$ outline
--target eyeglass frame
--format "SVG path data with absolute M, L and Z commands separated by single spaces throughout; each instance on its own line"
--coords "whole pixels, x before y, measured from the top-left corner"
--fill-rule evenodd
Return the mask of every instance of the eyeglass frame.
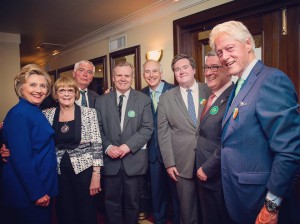
M 224 66 L 214 65 L 212 66 L 206 66 L 202 67 L 203 71 L 206 72 L 207 72 L 210 68 L 211 72 L 216 72 L 220 69 L 218 68 L 222 68 Z
M 58 88 L 57 93 L 62 95 L 63 94 L 67 94 L 65 93 L 71 94 L 75 94 L 75 89 L 73 88 L 66 89 L 62 88 L 63 89 L 59 89 Z

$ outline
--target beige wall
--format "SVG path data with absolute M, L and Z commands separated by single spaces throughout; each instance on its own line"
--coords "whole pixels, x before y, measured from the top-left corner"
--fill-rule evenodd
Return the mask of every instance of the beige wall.
M 145 63 L 145 55 L 148 50 L 163 49 L 163 56 L 161 60 L 164 72 L 164 79 L 172 83 L 174 82 L 173 72 L 170 67 L 171 61 L 174 55 L 173 50 L 173 21 L 180 18 L 193 14 L 224 3 L 230 2 L 230 0 L 210 0 L 205 2 L 183 10 L 170 13 L 165 16 L 163 15 L 158 15 L 156 20 L 152 20 L 141 25 L 126 30 L 122 30 L 122 25 L 124 28 L 124 24 L 121 24 L 109 32 L 112 36 L 121 33 L 127 33 L 127 47 L 131 47 L 137 45 L 141 45 L 141 64 Z M 56 56 L 55 58 L 49 60 L 46 67 L 48 71 L 67 66 L 73 64 L 78 61 L 84 59 L 91 59 L 105 55 L 109 55 L 108 45 L 109 41 L 109 37 L 102 38 L 100 33 L 97 42 L 97 40 L 87 46 L 66 52 Z M 142 78 L 142 87 L 146 86 L 146 84 Z M 109 65 L 107 69 L 109 73 Z
M 180 18 L 202 11 L 215 6 L 229 2 L 230 0 L 210 0 L 184 9 L 180 9 L 170 12 L 165 8 L 160 7 L 154 16 L 146 13 L 137 16 L 140 18 L 132 18 L 122 23 L 100 33 L 96 36 L 86 42 L 53 57 L 48 58 L 47 63 L 43 65 L 47 71 L 50 71 L 71 65 L 80 60 L 96 58 L 105 55 L 109 56 L 108 42 L 109 44 L 109 38 L 120 33 L 127 33 L 127 47 L 141 45 L 141 64 L 145 63 L 145 55 L 148 50 L 163 49 L 163 56 L 161 60 L 164 72 L 164 79 L 172 83 L 175 81 L 170 67 L 171 61 L 174 55 L 173 48 L 173 21 Z M 0 76 L 1 80 L 0 85 L 0 121 L 3 120 L 7 112 L 18 100 L 14 92 L 13 85 L 13 79 L 15 75 L 20 69 L 20 55 L 19 50 L 20 36 L 15 34 L 8 34 L 0 33 Z M 142 78 L 142 87 L 147 86 Z M 109 64 L 107 64 L 107 70 L 109 74 Z M 139 25 L 129 25 L 137 23 L 138 20 Z M 181 1 L 187 2 L 192 0 Z M 183 4 L 179 2 L 178 4 Z
M 9 109 L 19 101 L 15 94 L 13 84 L 13 80 L 15 76 L 20 69 L 20 54 L 19 50 L 20 36 L 15 34 L 0 33 L 0 91 L 0 121 L 3 121 Z

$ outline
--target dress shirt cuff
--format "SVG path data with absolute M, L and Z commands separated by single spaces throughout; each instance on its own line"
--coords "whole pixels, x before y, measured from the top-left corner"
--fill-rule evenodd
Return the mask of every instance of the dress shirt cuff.
M 282 202 L 282 198 L 277 196 L 273 194 L 269 191 L 268 192 L 266 198 L 267 199 L 274 202 L 275 204 L 276 202 L 276 205 L 280 206 L 281 202 Z
M 107 152 L 112 145 L 110 145 L 106 148 L 105 153 L 106 155 L 107 153 Z

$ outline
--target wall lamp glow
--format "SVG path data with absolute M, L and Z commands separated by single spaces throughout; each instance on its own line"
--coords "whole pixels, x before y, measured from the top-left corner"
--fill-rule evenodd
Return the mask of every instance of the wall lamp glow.
M 146 58 L 147 60 L 151 60 L 160 61 L 162 56 L 163 50 L 151 50 L 153 51 L 148 51 L 146 54 Z

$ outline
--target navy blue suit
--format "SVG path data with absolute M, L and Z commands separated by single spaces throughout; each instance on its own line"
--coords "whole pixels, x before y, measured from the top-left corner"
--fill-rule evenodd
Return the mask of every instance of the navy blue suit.
M 288 77 L 282 72 L 276 69 L 267 67 L 259 60 L 253 68 L 234 100 L 234 90 L 230 96 L 222 124 L 223 129 L 222 134 L 221 165 L 222 181 L 226 206 L 230 215 L 234 222 L 243 224 L 254 223 L 257 216 L 264 203 L 265 198 L 268 190 L 275 195 L 282 197 L 286 200 L 289 196 L 291 184 L 299 167 L 300 153 L 300 120 L 298 98 L 292 83 Z
M 153 214 L 155 222 L 157 224 L 166 222 L 168 209 L 168 195 L 171 195 L 173 214 L 173 223 L 176 224 L 181 222 L 179 216 L 180 212 L 179 207 L 179 202 L 175 185 L 173 181 L 168 177 L 163 161 L 158 142 L 157 123 L 157 111 L 154 110 L 153 103 L 151 103 L 153 119 L 154 127 L 154 131 L 147 145 L 148 146 L 150 175 L 152 196 Z M 162 94 L 176 86 L 163 81 L 164 83 Z M 150 88 L 145 86 L 141 91 L 147 95 L 151 97 Z

